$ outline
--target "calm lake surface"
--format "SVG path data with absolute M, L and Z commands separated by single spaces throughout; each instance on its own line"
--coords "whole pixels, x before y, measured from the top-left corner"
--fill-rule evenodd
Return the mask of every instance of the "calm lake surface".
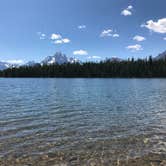
M 126 163 L 136 158 L 143 158 L 148 162 L 163 164 L 166 156 L 166 79 L 55 79 L 57 78 L 47 79 L 38 78 L 30 79 L 10 79 L 0 78 L 0 165 L 53 165 L 57 164 L 66 165 L 90 165 L 94 164 L 105 165 L 119 165 L 122 160 Z M 157 155 L 157 159 L 149 161 L 145 156 L 150 156 Z

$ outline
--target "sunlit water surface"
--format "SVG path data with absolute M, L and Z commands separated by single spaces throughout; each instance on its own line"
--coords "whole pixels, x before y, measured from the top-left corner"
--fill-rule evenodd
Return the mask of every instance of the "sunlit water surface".
M 166 79 L 54 79 L 2 79 L 0 81 L 0 161 L 3 166 L 4 162 L 19 166 L 19 162 L 26 164 L 38 165 L 33 163 L 34 161 L 40 165 L 45 161 L 50 162 L 42 165 L 49 165 L 57 163 L 72 164 L 78 164 L 92 162 L 107 162 L 123 160 L 146 156 L 149 154 L 158 154 L 165 157 L 166 151 Z

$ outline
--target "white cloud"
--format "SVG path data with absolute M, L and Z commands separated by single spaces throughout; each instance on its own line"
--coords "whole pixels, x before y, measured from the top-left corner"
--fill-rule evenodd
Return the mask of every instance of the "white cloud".
M 63 38 L 65 39 L 62 39 L 63 43 L 69 43 L 70 41 L 71 40 L 67 38 Z
M 47 35 L 45 34 L 41 34 L 42 37 L 45 37 Z
M 80 25 L 79 24 L 78 29 L 85 29 L 86 27 L 86 25 Z
M 121 15 L 128 16 L 132 15 L 132 12 L 126 9 L 122 11 L 121 14 Z
M 133 37 L 133 40 L 140 42 L 146 40 L 146 38 L 142 36 L 137 35 Z
M 39 32 L 37 32 L 37 36 L 38 35 L 40 40 L 42 40 L 46 39 L 46 34 Z
M 105 37 L 112 36 L 111 32 L 112 34 L 112 29 L 106 29 L 108 30 L 103 30 L 100 35 L 100 37 Z
M 4 62 L 6 62 L 12 64 L 23 64 L 25 62 L 22 60 L 8 60 Z
M 89 56 L 88 59 L 101 59 L 101 57 L 99 56 Z
M 115 32 L 114 34 L 112 29 L 105 29 L 107 30 L 103 30 L 100 35 L 100 37 L 109 37 L 118 38 L 120 35 L 116 33 Z
M 63 37 L 59 34 L 53 34 L 55 33 L 51 34 L 51 40 L 57 40 L 62 38 Z
M 133 7 L 134 6 L 130 5 L 126 8 L 129 10 L 133 9 Z
M 41 34 L 40 39 L 42 40 L 46 39 L 46 35 L 45 34 Z
M 107 29 L 105 30 L 104 30 L 101 32 L 100 37 L 111 37 L 116 38 L 120 36 L 119 34 L 115 33 L 114 34 L 112 29 Z
M 141 45 L 137 44 L 135 45 L 130 45 L 126 47 L 128 49 L 132 51 L 138 51 L 143 50 Z
M 77 55 L 88 55 L 88 52 L 85 50 L 76 50 L 72 52 L 74 53 L 72 54 Z
M 152 20 L 147 21 L 146 24 L 141 25 L 141 27 L 145 27 L 150 30 L 154 32 L 161 33 L 163 34 L 166 33 L 166 18 L 163 18 L 156 21 L 156 22 Z
M 164 37 L 163 40 L 166 40 L 166 37 Z
M 70 39 L 66 38 L 61 38 L 63 37 L 59 34 L 57 34 L 53 33 L 51 36 L 51 40 L 55 41 L 52 43 L 57 44 L 59 44 L 70 43 Z
M 133 7 L 134 6 L 129 5 L 128 7 L 121 12 L 121 15 L 128 16 L 132 15 L 131 9 L 132 11 Z
M 113 34 L 112 37 L 116 38 L 120 36 L 119 34 Z
M 70 39 L 66 38 L 58 40 L 56 40 L 54 42 L 55 44 L 57 44 L 70 43 Z
M 62 44 L 64 42 L 61 40 L 55 40 L 54 43 L 57 44 Z

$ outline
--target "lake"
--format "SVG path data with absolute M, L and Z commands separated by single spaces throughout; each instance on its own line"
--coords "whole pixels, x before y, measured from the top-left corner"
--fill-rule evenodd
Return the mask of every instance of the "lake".
M 60 165 L 64 166 L 71 165 L 144 165 L 152 164 L 161 165 L 166 164 L 166 79 L 78 79 L 48 78 L 44 79 L 40 78 L 5 78 L 0 78 L 0 165 Z

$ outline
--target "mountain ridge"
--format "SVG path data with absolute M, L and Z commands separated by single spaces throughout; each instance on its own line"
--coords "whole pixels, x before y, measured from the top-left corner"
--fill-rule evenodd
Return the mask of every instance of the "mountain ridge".
M 9 62 L 0 61 L 0 70 L 4 70 L 8 68 L 10 68 L 22 66 L 32 66 L 30 67 L 37 65 L 48 65 L 59 64 L 59 65 L 67 63 L 81 63 L 81 61 L 77 59 L 72 57 L 68 57 L 64 54 L 60 52 L 56 52 L 53 56 L 48 56 L 44 58 L 41 62 L 30 61 L 22 65 L 7 63 Z M 154 56 L 153 60 L 166 60 L 166 51 L 163 52 L 159 54 L 155 57 Z M 116 57 L 112 57 L 110 58 L 106 58 L 106 61 L 114 61 L 119 62 L 123 61 L 123 59 Z
M 159 55 L 154 58 L 156 60 L 166 60 L 166 51 L 163 52 L 159 54 Z

